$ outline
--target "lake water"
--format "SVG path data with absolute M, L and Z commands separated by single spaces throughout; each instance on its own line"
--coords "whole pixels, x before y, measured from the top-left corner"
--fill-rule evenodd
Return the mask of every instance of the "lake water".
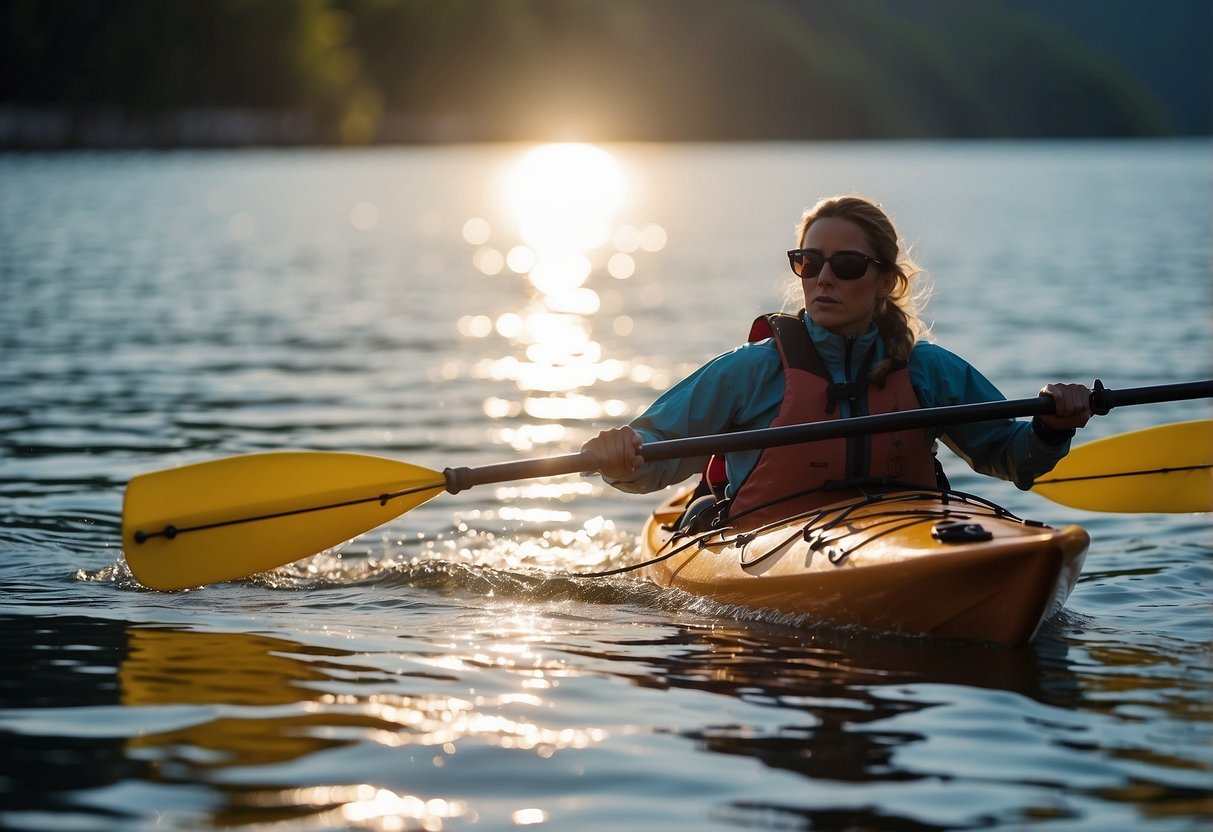
M 733 613 L 629 578 L 578 581 L 563 575 L 628 563 L 655 496 L 625 496 L 578 476 L 445 494 L 340 549 L 249 579 L 176 594 L 145 591 L 127 573 L 118 536 L 123 488 L 135 473 L 274 448 L 363 451 L 437 469 L 567 453 L 600 428 L 627 420 L 680 375 L 742 340 L 754 315 L 782 306 L 794 222 L 818 196 L 855 190 L 881 199 L 934 278 L 933 337 L 979 366 L 1010 398 L 1030 397 L 1047 381 L 1101 379 L 1113 389 L 1213 377 L 1213 146 L 1201 142 L 625 145 L 561 169 L 559 153 L 527 159 L 521 146 L 0 156 L 0 826 L 15 829 L 615 829 L 1014 830 L 1207 830 L 1213 822 L 1213 541 L 1208 515 L 1104 515 L 1064 508 L 947 462 L 954 485 L 1051 524 L 1079 522 L 1094 536 L 1085 571 L 1064 612 L 1023 649 L 804 627 Z M 1081 432 L 1080 441 L 1211 414 L 1208 401 L 1121 408 Z

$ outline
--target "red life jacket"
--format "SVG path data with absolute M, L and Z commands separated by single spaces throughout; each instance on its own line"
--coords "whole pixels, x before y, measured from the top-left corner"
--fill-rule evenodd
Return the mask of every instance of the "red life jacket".
M 784 518 L 854 495 L 844 484 L 858 480 L 882 480 L 918 487 L 936 488 L 938 481 L 936 465 L 926 433 L 920 429 L 820 441 L 763 450 L 756 465 L 737 492 L 728 509 L 729 522 L 749 527 Z M 780 353 L 785 379 L 783 401 L 772 426 L 817 422 L 840 417 L 839 401 L 849 401 L 853 416 L 918 409 L 920 404 L 905 367 L 891 372 L 882 387 L 868 384 L 866 375 L 873 356 L 869 354 L 862 363 L 859 382 L 834 384 L 809 334 L 802 315 L 772 314 L 756 319 L 750 341 L 773 337 Z

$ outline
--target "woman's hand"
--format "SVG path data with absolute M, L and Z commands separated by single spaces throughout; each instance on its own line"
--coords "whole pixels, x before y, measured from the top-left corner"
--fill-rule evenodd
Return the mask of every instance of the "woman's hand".
M 605 430 L 585 443 L 581 449 L 583 453 L 589 452 L 596 460 L 598 472 L 605 478 L 619 480 L 626 479 L 645 463 L 640 453 L 642 438 L 629 426 Z
M 1091 392 L 1086 386 L 1079 384 L 1049 384 L 1040 391 L 1040 395 L 1049 395 L 1055 400 L 1055 413 L 1039 416 L 1046 426 L 1055 430 L 1069 430 L 1084 427 L 1092 416 L 1090 400 Z

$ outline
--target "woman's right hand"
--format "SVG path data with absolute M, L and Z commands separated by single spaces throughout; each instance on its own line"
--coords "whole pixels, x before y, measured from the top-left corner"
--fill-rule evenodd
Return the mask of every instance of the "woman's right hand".
M 641 437 L 629 425 L 624 427 L 605 430 L 584 444 L 581 449 L 583 453 L 589 453 L 595 458 L 597 470 L 604 478 L 618 480 L 627 479 L 646 462 L 639 453 L 643 443 Z

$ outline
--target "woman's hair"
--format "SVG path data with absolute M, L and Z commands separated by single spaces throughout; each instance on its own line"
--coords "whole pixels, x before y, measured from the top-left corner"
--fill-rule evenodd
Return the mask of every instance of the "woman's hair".
M 886 298 L 878 300 L 873 319 L 886 348 L 885 358 L 871 367 L 868 378 L 881 387 L 890 373 L 907 365 L 914 343 L 927 335 L 928 329 L 919 316 L 919 309 L 928 292 L 920 286 L 923 270 L 915 264 L 902 244 L 890 219 L 877 203 L 858 196 L 838 196 L 822 199 L 802 216 L 797 229 L 797 246 L 802 245 L 808 230 L 820 218 L 841 218 L 851 221 L 861 229 L 872 247 L 876 259 L 891 266 L 895 284 Z

